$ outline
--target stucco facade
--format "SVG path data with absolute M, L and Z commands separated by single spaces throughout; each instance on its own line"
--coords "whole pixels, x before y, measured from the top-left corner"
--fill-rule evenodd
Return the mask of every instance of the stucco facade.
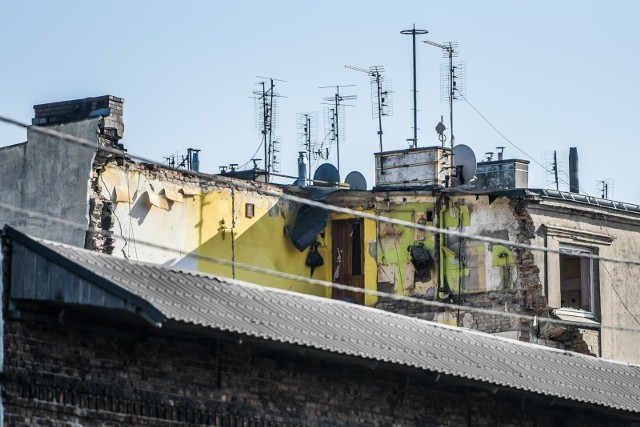
M 433 228 L 427 231 L 360 217 L 356 214 L 328 213 L 314 239 L 323 264 L 311 268 L 307 262 L 311 247 L 295 248 L 293 234 L 307 225 L 296 225 L 302 204 L 287 201 L 286 194 L 312 198 L 312 190 L 202 175 L 132 161 L 97 148 L 78 147 L 29 130 L 29 142 L 0 150 L 2 163 L 7 165 L 0 193 L 0 202 L 77 224 L 77 228 L 34 220 L 2 211 L 0 221 L 25 228 L 32 235 L 81 246 L 118 257 L 172 265 L 313 295 L 336 298 L 531 342 L 639 364 L 640 354 L 636 333 L 611 328 L 639 328 L 640 308 L 636 283 L 640 282 L 637 266 L 584 258 L 588 255 L 635 259 L 640 250 L 640 213 L 611 205 L 607 207 L 527 189 L 444 188 L 439 185 L 413 188 L 388 186 L 370 191 L 335 190 L 318 200 L 361 212 Z M 43 116 L 38 120 L 53 120 L 49 127 L 81 137 L 102 146 L 117 146 L 122 133 L 121 99 L 108 96 L 109 109 L 87 110 L 89 115 L 70 122 L 56 122 L 58 116 Z M 443 309 L 343 291 L 297 279 L 292 276 L 335 282 L 369 290 L 457 304 L 456 309 Z M 526 320 L 463 310 L 465 306 L 533 316 L 579 321 L 581 328 L 541 326 Z M 551 253 L 438 233 L 439 228 L 529 245 L 547 246 Z M 290 274 L 290 278 L 273 276 L 264 270 Z

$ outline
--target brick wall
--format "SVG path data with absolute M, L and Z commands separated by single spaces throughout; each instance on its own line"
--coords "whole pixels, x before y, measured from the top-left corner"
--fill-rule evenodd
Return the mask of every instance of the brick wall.
M 96 97 L 72 100 L 35 105 L 34 110 L 35 115 L 32 121 L 32 125 L 44 126 L 62 124 L 76 122 L 96 117 L 102 117 L 100 128 L 101 136 L 108 141 L 101 141 L 103 144 L 107 142 L 107 145 L 115 144 L 123 137 L 124 129 L 123 107 L 124 99 L 110 95 Z M 66 133 L 64 128 L 58 130 Z
M 123 117 L 123 99 L 109 95 L 103 96 L 34 105 L 35 118 L 31 121 L 35 125 L 45 125 L 79 120 L 98 115 Z
M 522 292 L 513 290 L 505 291 L 492 291 L 464 294 L 459 296 L 455 296 L 451 302 L 458 305 L 484 309 L 501 312 L 519 313 L 522 308 Z M 520 331 L 520 320 L 513 318 L 499 315 L 485 314 L 459 309 L 461 310 L 450 310 L 450 314 L 456 325 L 492 334 L 513 331 Z M 383 310 L 431 321 L 438 321 L 443 312 L 440 308 L 422 304 L 384 298 L 380 298 L 375 307 Z
M 434 376 L 413 371 L 402 374 L 379 366 L 375 368 L 319 360 L 311 354 L 302 352 L 292 353 L 264 349 L 250 343 L 199 337 L 128 326 L 113 329 L 100 325 L 79 324 L 63 316 L 61 326 L 57 321 L 41 322 L 8 319 L 5 324 L 4 418 L 7 425 L 88 426 L 120 425 L 187 426 L 195 425 L 238 426 L 287 426 L 291 425 L 320 426 L 421 426 L 430 425 L 453 426 L 487 426 L 491 425 L 520 426 L 557 425 L 580 426 L 605 424 L 600 415 L 581 410 L 575 413 L 565 413 L 557 406 L 536 407 L 534 402 L 520 398 L 515 399 L 502 392 L 496 394 L 470 389 L 459 384 L 456 388 L 446 388 L 444 379 L 436 381 Z M 615 425 L 609 413 L 608 425 Z

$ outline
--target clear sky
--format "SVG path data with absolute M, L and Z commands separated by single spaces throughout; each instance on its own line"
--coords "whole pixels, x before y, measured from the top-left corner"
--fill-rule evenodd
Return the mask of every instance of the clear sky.
M 282 138 L 281 173 L 295 174 L 298 147 L 297 113 L 318 111 L 319 140 L 324 136 L 322 99 L 334 93 L 327 85 L 353 85 L 340 93 L 359 97 L 346 111 L 346 136 L 340 151 L 342 176 L 354 169 L 363 172 L 371 188 L 374 181 L 374 153 L 378 151 L 377 122 L 372 120 L 369 78 L 366 74 L 344 68 L 346 64 L 364 67 L 383 65 L 393 88 L 393 116 L 383 118 L 384 150 L 404 149 L 413 133 L 411 37 L 399 33 L 414 26 L 430 32 L 417 40 L 457 41 L 460 55 L 455 61 L 466 63 L 466 99 L 523 153 L 506 141 L 464 101 L 454 103 L 456 143 L 469 145 L 480 159 L 497 146 L 506 146 L 505 157 L 530 160 L 530 187 L 543 187 L 549 182 L 542 167 L 553 150 L 568 156 L 569 147 L 577 146 L 580 160 L 580 185 L 587 194 L 600 195 L 598 180 L 610 180 L 610 198 L 640 204 L 640 151 L 637 125 L 640 95 L 639 24 L 640 2 L 632 1 L 394 1 L 263 1 L 259 2 L 185 1 L 178 2 L 113 0 L 108 2 L 0 0 L 0 114 L 30 122 L 34 104 L 109 94 L 125 98 L 125 146 L 131 153 L 160 160 L 173 153 L 185 154 L 188 147 L 201 148 L 201 171 L 217 172 L 220 165 L 247 163 L 259 146 L 262 137 L 256 127 L 252 91 L 258 89 L 259 75 L 287 81 L 276 84 L 281 97 L 275 134 Z M 440 68 L 444 60 L 439 49 L 418 42 L 418 146 L 439 145 L 434 129 L 442 114 L 447 121 L 448 105 L 440 102 Z M 24 130 L 0 123 L 0 147 L 26 140 Z

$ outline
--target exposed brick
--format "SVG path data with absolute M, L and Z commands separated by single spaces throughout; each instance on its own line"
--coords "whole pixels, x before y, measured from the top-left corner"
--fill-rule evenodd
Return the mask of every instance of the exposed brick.
M 374 370 L 362 366 L 326 361 L 279 352 L 261 350 L 260 346 L 146 329 L 130 330 L 128 335 L 121 330 L 98 329 L 87 324 L 61 325 L 56 323 L 7 319 L 5 325 L 4 408 L 5 424 L 14 426 L 43 425 L 58 427 L 71 425 L 92 426 L 116 425 L 181 426 L 209 425 L 218 426 L 416 426 L 433 425 L 512 426 L 565 425 L 580 426 L 608 424 L 615 425 L 613 421 L 587 411 L 567 413 L 549 406 L 542 411 L 532 404 L 465 387 L 445 388 L 435 386 L 429 376 L 417 371 L 411 375 L 390 371 L 381 366 Z

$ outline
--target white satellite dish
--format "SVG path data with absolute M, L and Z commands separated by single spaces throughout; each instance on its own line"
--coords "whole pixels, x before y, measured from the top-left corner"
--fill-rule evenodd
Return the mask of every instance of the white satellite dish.
M 367 183 L 365 178 L 361 172 L 357 171 L 352 171 L 345 177 L 345 182 L 350 185 L 351 190 L 367 190 Z
M 457 174 L 459 169 L 461 174 L 457 176 L 464 183 L 469 183 L 475 175 L 477 166 L 476 157 L 472 149 L 468 145 L 460 144 L 453 147 L 453 165 Z

